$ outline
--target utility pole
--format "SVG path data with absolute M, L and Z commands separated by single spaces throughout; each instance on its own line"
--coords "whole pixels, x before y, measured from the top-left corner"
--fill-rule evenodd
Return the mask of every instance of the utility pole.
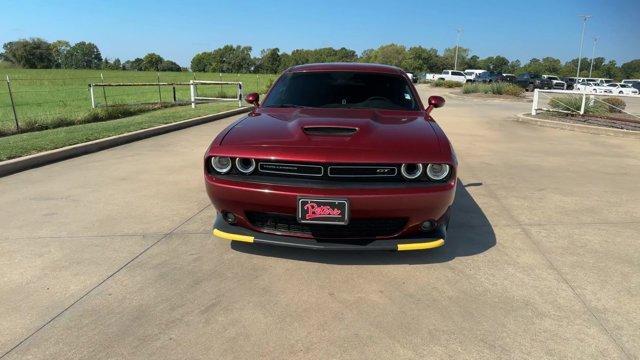
M 458 51 L 459 46 L 460 36 L 463 30 L 462 28 L 459 28 L 455 31 L 457 31 L 457 37 L 455 53 L 454 68 L 454 70 L 457 70 Z
M 589 73 L 589 77 L 591 78 L 592 74 L 593 66 L 595 55 L 595 50 L 598 38 L 594 36 L 593 41 L 593 45 L 591 61 Z
M 583 44 L 584 36 L 586 25 L 587 20 L 593 16 L 591 15 L 578 15 L 578 16 L 583 18 L 583 24 L 581 37 L 579 54 L 576 78 L 580 77 L 581 58 L 582 56 Z

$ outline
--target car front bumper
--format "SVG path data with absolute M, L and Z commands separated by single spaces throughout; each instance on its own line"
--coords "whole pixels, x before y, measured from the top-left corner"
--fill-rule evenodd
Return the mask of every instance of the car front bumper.
M 314 250 L 336 250 L 347 251 L 370 250 L 404 251 L 413 250 L 423 250 L 436 248 L 445 245 L 446 229 L 441 225 L 428 237 L 415 237 L 398 239 L 370 240 L 366 239 L 352 240 L 329 240 L 309 239 L 278 235 L 259 232 L 238 226 L 227 224 L 219 214 L 216 219 L 212 233 L 214 236 L 231 241 L 302 248 Z
M 373 186 L 369 184 L 334 184 L 328 187 L 297 185 L 268 184 L 246 181 L 239 181 L 217 176 L 205 175 L 205 184 L 208 195 L 219 214 L 215 229 L 221 232 L 243 236 L 253 236 L 253 242 L 279 244 L 284 242 L 292 246 L 346 248 L 358 243 L 354 248 L 362 248 L 362 243 L 367 243 L 369 248 L 389 250 L 406 243 L 422 243 L 440 240 L 444 241 L 444 231 L 448 222 L 450 209 L 454 199 L 457 180 L 455 176 L 445 183 L 429 184 L 390 184 L 383 186 Z M 298 198 L 302 196 L 310 198 L 326 198 L 349 199 L 349 218 L 355 223 L 359 221 L 370 221 L 380 225 L 379 219 L 399 219 L 406 220 L 403 225 L 379 234 L 376 229 L 364 234 L 358 230 L 343 238 L 332 236 L 329 240 L 319 235 L 322 240 L 316 239 L 316 233 L 296 233 L 289 229 L 281 231 L 277 228 L 264 228 L 250 216 L 256 213 L 281 215 L 296 219 Z M 220 212 L 235 214 L 235 221 L 233 225 L 226 224 Z M 421 226 L 426 220 L 432 222 L 434 230 L 427 232 L 421 230 Z M 338 227 L 343 225 L 325 225 L 325 227 Z M 329 243 L 342 244 L 330 247 Z

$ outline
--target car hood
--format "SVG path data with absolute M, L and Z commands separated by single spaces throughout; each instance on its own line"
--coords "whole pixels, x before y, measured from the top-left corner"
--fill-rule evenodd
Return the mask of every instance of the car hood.
M 281 159 L 354 162 L 369 162 L 374 161 L 397 162 L 422 161 L 441 158 L 441 140 L 432 121 L 425 119 L 425 113 L 418 111 L 396 111 L 365 109 L 312 109 L 308 108 L 292 109 L 273 109 L 259 108 L 230 129 L 222 141 L 221 147 L 235 151 L 238 156 L 251 155 L 258 158 L 263 156 Z

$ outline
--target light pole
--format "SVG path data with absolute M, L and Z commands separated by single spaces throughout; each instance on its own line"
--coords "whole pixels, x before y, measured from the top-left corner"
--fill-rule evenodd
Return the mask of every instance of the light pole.
M 578 77 L 580 77 L 580 70 L 582 53 L 584 36 L 586 25 L 587 20 L 593 16 L 591 15 L 578 15 L 583 18 L 583 24 L 581 38 L 579 54 L 578 61 L 577 71 L 576 78 L 576 82 Z
M 460 28 L 458 29 L 457 30 L 457 37 L 455 53 L 454 68 L 454 70 L 457 70 L 457 64 L 458 52 L 460 37 L 461 33 L 463 30 L 464 29 Z
M 593 45 L 591 61 L 589 73 L 589 77 L 591 78 L 592 74 L 593 66 L 595 55 L 595 51 L 597 40 L 598 40 L 597 37 L 594 37 L 593 40 Z

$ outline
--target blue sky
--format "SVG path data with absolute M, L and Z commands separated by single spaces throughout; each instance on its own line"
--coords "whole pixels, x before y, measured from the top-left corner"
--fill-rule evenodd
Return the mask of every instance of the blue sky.
M 41 37 L 50 41 L 65 39 L 74 42 L 84 40 L 96 43 L 105 57 L 127 59 L 144 56 L 147 52 L 155 52 L 186 67 L 196 52 L 214 49 L 227 43 L 253 46 L 256 56 L 262 48 L 276 47 L 286 51 L 298 48 L 347 47 L 358 51 L 393 42 L 409 46 L 420 45 L 441 50 L 455 44 L 456 28 L 463 27 L 461 45 L 470 48 L 472 53 L 482 57 L 498 54 L 525 62 L 534 57 L 554 56 L 564 61 L 578 56 L 581 22 L 577 14 L 593 14 L 587 25 L 584 55 L 590 56 L 593 36 L 599 37 L 596 54 L 622 63 L 640 57 L 640 0 L 606 0 L 456 1 L 379 0 L 307 1 L 301 0 L 263 1 L 185 1 L 141 0 L 120 1 L 2 0 L 0 8 L 0 43 L 27 37 Z

